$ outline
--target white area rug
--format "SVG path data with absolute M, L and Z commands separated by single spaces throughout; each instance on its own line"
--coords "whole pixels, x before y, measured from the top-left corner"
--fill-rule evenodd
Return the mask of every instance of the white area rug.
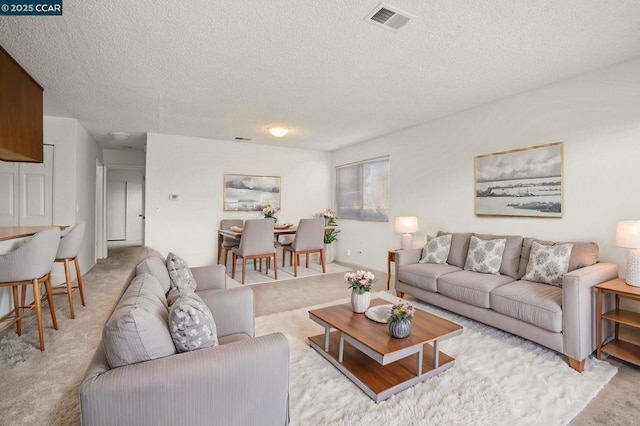
M 263 284 L 275 281 L 274 277 L 273 268 L 270 268 L 268 275 L 258 270 L 254 270 L 253 261 L 249 260 L 247 264 L 245 283 L 247 285 Z M 309 268 L 306 268 L 305 263 L 304 256 L 301 256 L 301 263 L 298 267 L 298 274 L 297 278 L 301 278 L 315 276 L 322 274 L 322 266 L 316 261 L 317 256 L 311 256 Z M 232 267 L 231 260 L 226 268 L 227 280 L 227 287 L 241 286 L 242 274 L 242 265 L 241 260 L 237 260 L 235 279 L 231 279 Z M 287 255 L 286 266 L 282 267 L 281 251 L 278 255 L 278 281 L 295 279 L 293 267 L 289 265 L 289 254 Z M 351 269 L 335 263 L 326 263 L 326 274 L 351 271 Z M 263 262 L 263 271 L 264 269 L 264 260 Z
M 578 373 L 569 367 L 565 357 L 531 342 L 473 321 L 421 303 L 414 303 L 415 306 L 457 322 L 464 327 L 463 334 L 442 342 L 441 350 L 455 358 L 455 365 L 439 375 L 376 404 L 326 360 L 308 346 L 307 337 L 323 333 L 324 329 L 308 318 L 308 309 L 349 302 L 345 300 L 256 318 L 257 335 L 263 335 L 279 330 L 287 336 L 291 352 L 291 425 L 472 425 L 564 425 L 577 415 L 617 372 L 617 368 L 593 357 L 587 359 L 584 373 Z M 395 302 L 399 299 L 382 292 L 371 295 Z

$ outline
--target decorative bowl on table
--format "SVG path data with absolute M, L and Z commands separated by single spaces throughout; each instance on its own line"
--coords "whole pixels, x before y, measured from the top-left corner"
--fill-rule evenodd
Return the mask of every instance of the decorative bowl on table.
M 370 319 L 376 322 L 383 323 L 388 323 L 389 318 L 393 304 L 385 304 L 383 305 L 374 306 L 369 308 L 365 311 L 365 316 Z
M 283 230 L 283 229 L 287 229 L 293 226 L 293 224 L 275 224 L 274 227 L 274 229 Z
M 230 229 L 231 231 L 236 232 L 242 232 L 244 228 L 236 226 L 231 226 Z

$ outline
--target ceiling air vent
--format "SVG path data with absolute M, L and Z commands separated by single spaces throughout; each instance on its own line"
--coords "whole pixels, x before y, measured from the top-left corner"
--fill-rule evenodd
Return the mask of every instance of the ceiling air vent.
M 406 25 L 413 16 L 396 8 L 383 3 L 382 3 L 372 11 L 365 19 L 366 21 L 375 25 L 381 26 L 392 31 L 396 31 Z

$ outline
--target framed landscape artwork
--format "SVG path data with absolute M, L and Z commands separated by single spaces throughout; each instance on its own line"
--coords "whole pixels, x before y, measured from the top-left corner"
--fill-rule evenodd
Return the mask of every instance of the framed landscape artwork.
M 477 156 L 474 163 L 475 177 L 475 215 L 547 217 L 563 217 L 563 142 L 557 142 L 520 149 Z
M 262 176 L 231 174 L 224 174 L 224 180 L 223 203 L 225 211 L 260 211 L 269 203 L 279 211 L 281 199 L 280 195 L 281 185 L 281 177 L 277 176 Z

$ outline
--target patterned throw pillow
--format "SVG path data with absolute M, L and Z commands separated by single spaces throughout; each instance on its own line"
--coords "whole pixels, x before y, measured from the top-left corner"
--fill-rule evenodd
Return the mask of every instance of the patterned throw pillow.
M 451 234 L 447 234 L 439 237 L 428 237 L 428 241 L 423 250 L 424 254 L 423 258 L 418 263 L 424 263 L 445 264 L 447 261 L 451 245 Z
M 551 246 L 541 244 L 533 240 L 531 247 L 530 257 L 527 266 L 525 274 L 522 278 L 522 280 L 537 282 L 558 286 L 562 286 L 563 275 L 568 272 L 569 263 L 573 247 L 573 243 L 559 244 Z
M 169 330 L 176 348 L 180 352 L 185 352 L 219 345 L 218 341 L 215 323 L 211 312 L 207 306 L 197 294 L 182 289 L 178 298 L 174 300 L 169 310 Z
M 173 253 L 168 253 L 166 264 L 171 282 L 171 288 L 180 287 L 185 287 L 195 292 L 197 284 L 187 263 L 181 258 Z
M 464 267 L 464 270 L 474 271 L 478 272 L 498 275 L 501 266 L 503 253 L 506 245 L 506 238 L 487 240 L 482 240 L 474 236 L 471 236 L 468 252 Z

